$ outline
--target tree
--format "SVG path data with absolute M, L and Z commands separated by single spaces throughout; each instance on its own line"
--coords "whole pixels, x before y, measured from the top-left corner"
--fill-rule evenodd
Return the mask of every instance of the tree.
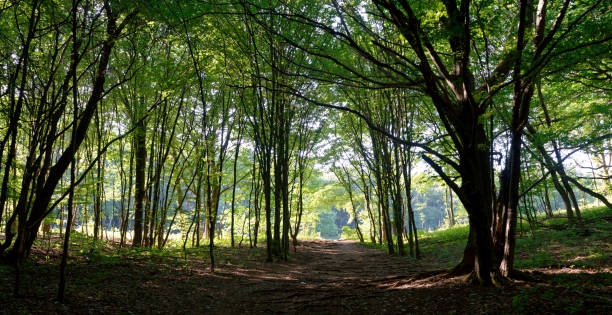
M 524 127 L 527 121 L 536 78 L 555 57 L 586 47 L 608 42 L 606 37 L 589 38 L 571 47 L 561 48 L 559 43 L 572 34 L 588 15 L 602 9 L 601 2 L 571 5 L 565 0 L 554 14 L 547 1 L 541 1 L 536 8 L 532 2 L 520 1 L 512 16 L 499 15 L 492 10 L 493 4 L 447 1 L 442 6 L 414 5 L 404 1 L 400 2 L 377 0 L 371 4 L 339 5 L 334 1 L 332 6 L 319 8 L 314 4 L 299 10 L 297 5 L 291 3 L 289 12 L 261 5 L 267 10 L 306 27 L 312 27 L 328 35 L 313 46 L 303 42 L 294 34 L 269 30 L 279 37 L 320 60 L 318 65 L 305 65 L 312 77 L 327 82 L 336 81 L 348 85 L 374 86 L 383 88 L 398 87 L 418 90 L 428 96 L 455 150 L 457 159 L 452 159 L 431 150 L 427 150 L 437 161 L 428 156 L 423 157 L 440 175 L 458 196 L 469 214 L 471 235 L 460 270 L 472 271 L 480 283 L 487 285 L 492 284 L 498 273 L 511 277 L 513 270 L 514 237 L 520 169 L 521 141 Z M 492 113 L 500 92 L 512 86 L 512 104 L 505 106 L 511 114 L 510 129 L 511 146 L 501 173 L 499 192 L 495 188 L 493 166 L 491 162 L 493 147 L 484 119 Z M 334 44 L 346 47 L 386 75 L 371 78 L 333 52 Z M 484 29 L 486 23 L 500 23 L 517 25 L 509 29 L 513 44 L 502 51 L 490 51 L 491 43 L 506 41 L 508 36 L 502 27 Z M 461 177 L 460 183 L 455 182 L 438 163 L 443 163 L 453 168 Z M 360 5 L 378 11 L 365 19 L 359 12 Z M 354 110 L 318 102 L 320 105 L 347 110 Z M 494 222 L 495 238 L 490 234 L 491 222 Z M 437 21 L 431 20 L 431 16 L 443 16 Z M 335 65 L 336 72 L 328 70 Z M 312 12 L 317 12 L 318 17 L 313 17 Z M 369 118 L 361 113 L 361 118 Z
M 101 9 L 106 20 L 106 37 L 100 41 L 100 48 L 96 66 L 96 70 L 88 98 L 79 120 L 70 122 L 76 125 L 75 140 L 65 148 L 53 164 L 51 157 L 54 149 L 53 144 L 58 138 L 59 122 L 63 115 L 70 90 L 77 87 L 70 85 L 69 75 L 63 79 L 62 87 L 54 99 L 56 103 L 41 102 L 35 111 L 45 111 L 51 114 L 39 122 L 44 125 L 36 128 L 40 130 L 47 130 L 46 134 L 34 134 L 37 140 L 31 143 L 23 176 L 19 200 L 7 227 L 17 219 L 18 225 L 17 238 L 13 241 L 14 235 L 7 230 L 8 234 L 5 241 L 0 248 L 0 253 L 4 254 L 6 249 L 12 246 L 8 254 L 18 265 L 28 256 L 40 225 L 45 216 L 50 212 L 48 208 L 58 183 L 64 174 L 85 137 L 89 125 L 104 91 L 104 86 L 106 79 L 106 71 L 114 45 L 122 33 L 125 26 L 135 18 L 138 8 L 113 8 L 110 3 L 104 2 Z M 30 32 L 34 31 L 33 21 L 38 21 L 39 4 L 35 2 L 30 19 Z M 73 58 L 69 66 L 71 72 L 77 71 L 78 64 Z M 96 26 L 87 24 L 86 17 L 84 24 L 89 27 L 88 32 L 93 32 Z M 48 174 L 42 178 L 34 178 L 34 174 Z M 79 53 L 78 62 L 83 60 L 83 53 Z M 24 85 L 27 75 L 24 71 L 22 81 Z M 16 109 L 14 119 L 19 120 Z M 51 75 L 50 82 L 56 78 Z M 44 108 L 51 105 L 51 110 Z M 42 87 L 48 89 L 49 84 Z M 41 148 L 43 152 L 36 152 Z M 32 32 L 29 36 L 35 36 Z M 80 49 L 89 48 L 86 46 Z
M 353 194 L 353 190 L 354 182 L 351 175 L 346 167 L 342 166 L 333 166 L 332 171 L 342 186 L 348 194 L 353 216 L 353 219 L 356 231 L 359 238 L 360 242 L 364 242 L 364 238 L 360 228 L 359 227 L 359 221 L 358 212 L 354 201 Z

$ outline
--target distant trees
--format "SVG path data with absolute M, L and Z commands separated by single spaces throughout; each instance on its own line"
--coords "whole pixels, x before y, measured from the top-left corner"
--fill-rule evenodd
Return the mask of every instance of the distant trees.
M 471 231 L 462 261 L 453 272 L 470 273 L 482 284 L 499 284 L 498 280 L 513 276 L 514 239 L 519 215 L 535 224 L 537 208 L 552 216 L 558 199 L 574 222 L 580 227 L 580 193 L 607 205 L 611 187 L 609 84 L 610 17 L 604 2 L 520 1 L 515 4 L 486 1 L 449 1 L 420 3 L 404 1 L 298 1 L 275 3 L 254 0 L 213 4 L 199 1 L 115 2 L 102 0 L 40 1 L 6 3 L 0 10 L 0 220 L 5 235 L 0 244 L 0 257 L 19 266 L 29 255 L 43 220 L 58 217 L 68 245 L 73 223 L 100 240 L 106 232 L 118 232 L 120 246 L 163 248 L 172 243 L 202 247 L 206 238 L 212 271 L 215 267 L 214 248 L 226 228 L 232 247 L 247 237 L 252 247 L 265 238 L 268 261 L 289 258 L 290 240 L 296 249 L 299 235 L 324 231 L 322 224 L 353 224 L 358 239 L 387 244 L 388 253 L 420 257 L 417 230 L 464 222 L 466 212 Z M 573 162 L 588 174 L 569 167 L 579 151 L 589 158 Z
M 349 106 L 319 102 L 319 105 L 350 111 L 366 120 L 369 126 L 398 142 L 418 147 L 426 153 L 422 157 L 456 193 L 469 215 L 471 232 L 464 258 L 457 271 L 472 272 L 476 279 L 486 285 L 497 282 L 498 275 L 513 276 L 514 238 L 517 219 L 523 132 L 529 120 L 532 98 L 536 89 L 536 82 L 563 55 L 583 50 L 589 53 L 608 47 L 610 39 L 593 30 L 590 16 L 602 17 L 604 8 L 599 1 L 579 4 L 566 1 L 554 6 L 547 1 L 537 3 L 522 1 L 510 9 L 500 10 L 497 3 L 445 1 L 439 5 L 376 0 L 371 2 L 315 4 L 287 4 L 280 9 L 256 2 L 249 4 L 262 12 L 272 13 L 293 22 L 294 26 L 281 31 L 269 30 L 286 42 L 306 52 L 318 61 L 303 65 L 310 77 L 325 83 L 334 82 L 337 86 L 388 90 L 394 88 L 418 91 L 425 96 L 444 132 L 435 142 L 444 142 L 451 152 L 449 156 L 433 148 L 432 144 L 412 143 L 395 135 L 384 127 L 391 119 L 379 120 L 354 102 Z M 390 167 L 386 152 L 392 152 L 378 135 L 372 135 L 375 163 Z M 393 251 L 389 222 L 387 198 L 379 198 L 389 252 Z M 313 43 L 302 41 L 299 35 L 306 30 L 322 33 L 320 40 Z M 502 133 L 510 146 L 503 153 L 496 150 L 496 132 Z M 497 179 L 492 158 L 499 153 L 504 159 L 503 169 Z M 565 45 L 567 39 L 583 32 L 589 32 L 587 36 L 576 40 L 573 45 Z M 384 115 L 390 109 L 380 106 L 375 114 Z M 384 179 L 380 172 L 376 173 L 378 183 Z M 378 185 L 392 189 L 391 185 Z

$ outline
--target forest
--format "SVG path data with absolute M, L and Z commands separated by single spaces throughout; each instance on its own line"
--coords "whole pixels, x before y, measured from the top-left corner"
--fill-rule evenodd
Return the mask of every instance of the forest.
M 29 313 L 319 313 L 609 313 L 612 309 L 612 4 L 605 0 L 165 0 L 0 0 L 0 314 Z

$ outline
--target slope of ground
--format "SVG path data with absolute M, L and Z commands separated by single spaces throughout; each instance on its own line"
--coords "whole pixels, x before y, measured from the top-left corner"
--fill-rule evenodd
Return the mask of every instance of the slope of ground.
M 376 314 L 381 313 L 532 313 L 582 313 L 603 314 L 612 312 L 612 271 L 609 258 L 611 247 L 609 239 L 594 240 L 612 225 L 595 225 L 586 239 L 592 243 L 580 243 L 575 239 L 575 245 L 587 253 L 594 243 L 602 250 L 601 254 L 581 265 L 564 263 L 560 252 L 571 253 L 573 249 L 552 247 L 548 257 L 563 262 L 555 265 L 538 265 L 539 259 L 530 270 L 537 281 L 517 282 L 503 288 L 485 288 L 467 284 L 460 278 L 445 279 L 431 271 L 457 261 L 453 240 L 424 240 L 424 258 L 420 260 L 387 255 L 384 251 L 364 246 L 354 241 L 303 241 L 288 262 L 263 263 L 265 252 L 261 249 L 237 248 L 218 248 L 218 266 L 214 274 L 210 273 L 206 249 L 191 249 L 185 258 L 180 251 L 136 251 L 102 246 L 89 250 L 76 239 L 70 265 L 66 304 L 54 303 L 58 274 L 58 248 L 41 246 L 37 247 L 34 261 L 26 266 L 22 288 L 23 298 L 14 298 L 10 292 L 13 280 L 12 267 L 0 266 L 0 313 L 13 314 L 27 313 L 50 314 L 84 313 L 97 314 L 152 314 L 175 313 L 191 314 L 212 313 L 224 314 L 253 313 L 325 313 L 329 314 L 350 313 Z M 517 256 L 522 257 L 527 255 L 524 244 L 519 246 Z M 546 230 L 539 230 L 538 239 L 547 239 Z M 538 253 L 542 248 L 530 248 Z M 60 240 L 51 239 L 50 244 Z

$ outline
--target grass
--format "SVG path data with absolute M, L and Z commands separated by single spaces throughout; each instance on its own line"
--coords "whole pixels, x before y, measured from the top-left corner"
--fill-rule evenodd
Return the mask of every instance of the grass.
M 612 210 L 604 206 L 582 209 L 584 228 L 577 227 L 568 223 L 568 217 L 538 218 L 538 226 L 530 233 L 528 224 L 524 222 L 524 234 L 517 236 L 515 266 L 522 269 L 537 268 L 597 268 L 608 265 L 612 262 Z M 419 231 L 419 244 L 423 255 L 443 268 L 451 267 L 458 263 L 462 256 L 469 232 L 469 226 L 456 226 L 454 227 L 428 232 Z M 386 244 L 374 244 L 367 242 L 362 245 L 382 250 L 387 250 Z
M 612 247 L 610 241 L 612 237 L 612 226 L 609 222 L 612 218 L 612 210 L 604 206 L 584 209 L 582 215 L 584 228 L 569 224 L 567 218 L 553 218 L 542 220 L 539 227 L 534 230 L 531 235 L 517 238 L 517 248 L 518 258 L 514 265 L 519 268 L 549 268 L 553 267 L 586 268 L 595 268 L 604 265 L 612 259 Z
M 106 265 L 112 265 L 121 264 L 125 259 L 147 264 L 162 264 L 175 265 L 183 261 L 195 259 L 206 265 L 210 264 L 209 248 L 207 239 L 201 239 L 199 247 L 191 246 L 191 239 L 183 251 L 183 241 L 169 241 L 166 248 L 162 250 L 155 248 L 133 247 L 129 246 L 119 247 L 118 238 L 114 243 L 101 239 L 95 240 L 89 235 L 74 230 L 71 234 L 70 256 L 75 257 L 77 260 L 70 260 L 69 263 L 80 263 L 85 262 L 89 264 Z M 248 239 L 244 239 L 240 249 L 238 245 L 240 238 L 235 239 L 235 247 L 231 247 L 231 241 L 227 238 L 215 239 L 214 259 L 218 263 L 237 263 L 251 266 L 253 260 L 265 260 L 265 239 L 258 239 L 258 248 L 249 249 Z M 46 236 L 35 239 L 35 246 L 44 254 L 40 256 L 45 260 L 51 260 L 54 256 L 59 257 L 62 250 L 62 241 L 57 234 L 51 239 Z M 0 268 L 9 267 L 0 264 Z M 248 252 L 248 255 L 243 254 Z
M 431 260 L 439 264 L 438 267 L 443 268 L 448 268 L 452 267 L 458 263 L 462 255 L 469 233 L 469 226 L 465 225 L 463 226 L 456 226 L 441 230 L 419 233 L 419 243 L 421 247 L 421 251 L 424 256 L 431 258 Z
M 454 227 L 428 232 L 418 231 L 418 237 L 419 245 L 422 255 L 428 257 L 428 261 L 436 264 L 435 268 L 445 268 L 454 266 L 458 262 L 456 257 L 460 258 L 469 232 L 469 226 L 456 226 Z M 386 243 L 381 244 L 369 242 L 362 242 L 361 245 L 371 248 L 387 251 L 388 248 Z M 404 245 L 408 253 L 408 242 L 404 239 Z M 396 253 L 398 250 L 397 243 L 395 238 L 394 243 Z M 405 258 L 411 259 L 409 256 Z
M 583 208 L 582 215 L 585 229 L 570 225 L 566 217 L 538 218 L 538 226 L 531 232 L 527 223 L 523 223 L 524 229 L 522 235 L 517 238 L 515 267 L 524 269 L 535 268 L 596 268 L 603 265 L 610 265 L 612 258 L 612 209 L 605 207 Z M 109 247 L 107 242 L 100 240 L 95 241 L 84 233 L 74 232 L 71 237 L 71 252 L 82 259 L 95 263 L 116 263 L 124 257 L 134 257 L 159 261 L 184 257 L 196 257 L 208 262 L 208 240 L 201 240 L 200 247 L 191 247 L 191 241 L 188 242 L 186 250 L 182 249 L 182 242 L 169 241 L 169 247 L 164 250 Z M 429 232 L 419 231 L 419 243 L 422 254 L 438 268 L 449 268 L 457 264 L 462 256 L 469 232 L 469 227 L 464 225 Z M 223 238 L 215 240 L 215 254 L 217 261 L 233 260 L 238 249 L 230 247 L 230 241 L 226 234 Z M 36 245 L 50 253 L 60 251 L 60 242 L 50 242 L 43 236 L 36 241 Z M 365 242 L 361 245 L 386 251 L 388 245 Z M 264 257 L 265 251 L 253 251 L 252 255 Z M 258 243 L 261 247 L 265 247 L 265 239 L 261 238 Z M 242 247 L 248 247 L 248 239 L 244 238 Z M 236 237 L 235 241 L 236 247 L 241 239 Z
M 508 299 L 514 313 L 527 313 L 538 307 L 554 310 L 558 313 L 586 313 L 595 306 L 597 311 L 612 304 L 607 297 L 612 287 L 612 242 L 612 209 L 596 207 L 583 210 L 584 229 L 568 224 L 566 217 L 556 217 L 551 219 L 539 218 L 538 227 L 532 232 L 527 232 L 517 238 L 515 267 L 534 271 L 534 275 L 546 281 L 525 283 L 503 289 L 511 291 Z M 163 287 L 172 283 L 171 291 L 189 297 L 183 293 L 201 289 L 198 285 L 188 281 L 201 277 L 210 266 L 208 242 L 202 239 L 200 247 L 190 247 L 191 240 L 184 252 L 181 242 L 163 250 L 143 248 L 118 247 L 118 242 L 95 241 L 88 235 L 76 232 L 72 234 L 69 273 L 78 274 L 78 284 L 71 282 L 66 292 L 75 299 L 106 305 L 107 300 L 116 300 L 117 295 L 108 292 L 124 292 L 136 288 L 142 289 L 151 286 Z M 418 232 L 423 259 L 417 261 L 408 257 L 406 263 L 418 270 L 435 270 L 452 267 L 460 260 L 469 232 L 469 226 L 457 226 L 431 232 Z M 30 296 L 53 296 L 57 280 L 57 264 L 60 256 L 62 239 L 55 235 L 50 239 L 41 238 L 36 241 L 36 257 L 24 266 L 24 288 Z M 257 249 L 248 249 L 248 239 L 243 240 L 242 248 L 230 247 L 229 239 L 215 240 L 215 257 L 216 265 L 227 270 L 239 268 L 261 268 L 266 257 L 265 240 L 259 240 Z M 10 300 L 13 266 L 0 265 L 0 283 L 10 284 L 0 290 L 0 301 Z M 36 306 L 21 304 L 12 308 L 28 313 L 36 310 Z M 364 246 L 386 251 L 386 245 L 364 243 Z M 228 275 L 220 273 L 205 281 L 218 281 Z M 215 290 L 222 282 L 214 282 L 209 289 Z M 95 288 L 103 288 L 113 286 L 104 292 Z M 486 291 L 493 295 L 502 291 Z

